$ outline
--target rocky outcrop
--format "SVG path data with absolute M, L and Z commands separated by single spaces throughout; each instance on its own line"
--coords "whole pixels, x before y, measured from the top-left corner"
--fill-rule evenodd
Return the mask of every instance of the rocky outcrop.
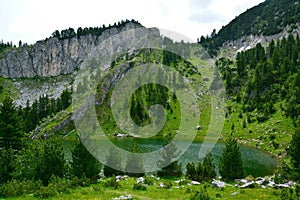
M 239 52 L 248 50 L 253 48 L 259 43 L 260 43 L 265 46 L 271 42 L 272 40 L 276 41 L 281 39 L 283 38 L 287 38 L 291 33 L 294 37 L 295 36 L 300 34 L 300 24 L 297 24 L 297 28 L 291 29 L 291 27 L 289 26 L 285 28 L 282 32 L 274 35 L 269 36 L 259 35 L 255 35 L 257 36 L 252 35 L 244 36 L 236 40 L 232 41 L 228 41 L 224 43 L 222 48 L 220 49 L 225 49 L 230 50 L 234 52 L 234 56 Z M 232 56 L 230 55 L 226 55 L 230 57 Z
M 141 27 L 141 25 L 131 22 L 130 22 L 119 28 L 113 27 L 104 31 L 100 36 L 86 35 L 78 37 L 74 37 L 69 39 L 60 40 L 56 37 L 52 37 L 43 41 L 39 41 L 35 44 L 31 46 L 24 46 L 7 50 L 0 56 L 0 76 L 7 78 L 18 78 L 25 77 L 30 78 L 37 77 L 45 77 L 56 76 L 64 74 L 70 74 L 76 71 L 79 67 L 81 63 L 91 50 L 105 39 L 122 31 L 132 29 L 137 27 Z

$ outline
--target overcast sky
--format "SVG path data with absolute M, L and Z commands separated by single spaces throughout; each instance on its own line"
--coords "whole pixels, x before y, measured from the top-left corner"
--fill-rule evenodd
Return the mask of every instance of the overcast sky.
M 4 42 L 11 41 L 16 45 L 21 40 L 30 44 L 50 36 L 52 32 L 72 27 L 76 30 L 79 27 L 92 27 L 112 24 L 123 19 L 134 19 L 138 21 L 143 25 L 147 27 L 155 27 L 172 30 L 180 33 L 190 38 L 195 41 L 199 36 L 210 34 L 215 27 L 218 30 L 244 11 L 264 1 L 262 0 L 104 0 L 84 0 L 80 1 L 70 0 L 1 0 L 0 7 L 0 37 Z

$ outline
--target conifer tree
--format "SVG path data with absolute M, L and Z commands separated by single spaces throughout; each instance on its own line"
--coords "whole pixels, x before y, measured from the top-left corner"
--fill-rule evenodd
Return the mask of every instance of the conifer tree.
M 23 120 L 22 120 L 21 116 L 19 116 L 17 111 L 13 103 L 12 99 L 8 98 L 6 98 L 3 102 L 3 103 L 0 107 L 0 148 L 18 150 L 22 148 L 22 141 L 24 126 Z
M 98 160 L 90 154 L 90 153 L 85 147 L 82 143 L 80 139 L 78 143 L 72 152 L 72 157 L 71 168 L 74 175 L 79 178 L 88 178 L 93 181 L 95 181 L 99 178 L 99 174 L 101 169 L 101 166 Z
M 144 175 L 144 171 L 143 164 L 141 161 L 141 156 L 139 155 L 140 151 L 136 138 L 133 138 L 131 145 L 131 151 L 132 153 L 128 156 L 126 165 L 124 169 L 127 175 L 135 177 L 139 177 Z
M 165 176 L 180 177 L 182 174 L 181 164 L 179 164 L 177 160 L 173 161 L 175 157 L 176 158 L 177 158 L 180 152 L 177 148 L 173 142 L 169 142 L 171 141 L 171 136 L 169 135 L 168 134 L 166 143 L 164 146 L 164 152 L 162 155 L 163 160 L 161 160 L 158 162 L 158 166 L 161 170 L 156 173 L 160 176 Z
M 300 142 L 300 128 L 298 127 L 293 135 L 292 141 L 291 142 L 289 150 L 288 148 L 288 153 L 291 157 L 292 164 L 296 173 L 296 176 L 298 177 L 293 177 L 297 180 L 299 180 L 300 176 Z
M 116 170 L 119 169 L 121 169 L 121 161 L 119 155 L 117 153 L 116 149 L 113 147 L 112 147 L 109 152 L 106 158 L 106 164 L 103 169 L 104 173 L 105 176 L 108 177 L 120 175 L 124 174 L 123 173 L 122 171 Z M 113 167 L 110 166 L 114 166 L 114 168 Z
M 237 139 L 236 139 L 232 136 L 231 136 L 226 140 L 225 147 L 223 150 L 221 159 L 219 165 L 219 171 L 221 175 L 224 179 L 231 180 L 238 178 L 242 178 L 244 175 L 243 164 L 242 162 L 241 151 L 238 144 Z

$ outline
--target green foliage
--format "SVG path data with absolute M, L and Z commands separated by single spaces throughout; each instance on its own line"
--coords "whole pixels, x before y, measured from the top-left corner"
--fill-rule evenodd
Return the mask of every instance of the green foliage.
M 111 187 L 115 189 L 119 188 L 120 186 L 119 181 L 118 183 L 115 176 L 112 176 L 112 177 L 106 180 L 105 179 L 104 186 L 107 187 Z
M 10 42 L 5 43 L 4 44 L 3 39 L 0 43 L 0 54 L 5 51 L 5 49 L 13 47 L 12 42 L 8 43 Z
M 8 149 L 11 148 L 14 150 L 18 150 L 22 148 L 22 144 L 23 130 L 24 124 L 22 118 L 19 116 L 17 111 L 13 103 L 12 99 L 8 98 L 6 98 L 3 102 L 3 103 L 0 107 L 0 148 Z
M 104 175 L 107 177 L 115 176 L 119 175 L 123 175 L 123 172 L 110 167 L 111 166 L 115 166 L 115 168 L 117 168 L 121 169 L 121 161 L 116 149 L 113 147 L 112 147 L 109 152 L 109 153 L 106 158 L 106 164 L 108 165 L 104 165 L 103 172 L 104 170 Z
M 76 145 L 72 152 L 72 159 L 71 166 L 72 174 L 74 175 L 80 179 L 85 177 L 92 180 L 93 181 L 97 181 L 101 168 L 101 166 L 98 160 L 92 156 L 88 150 L 85 147 L 80 140 Z
M 65 173 L 66 162 L 64 158 L 63 149 L 62 145 L 59 141 L 53 140 L 37 141 L 33 141 L 27 148 L 22 150 L 16 160 L 16 169 L 14 173 L 14 178 L 21 180 L 41 180 L 44 186 L 48 185 L 52 175 L 59 177 L 63 177 Z
M 204 159 L 203 161 L 204 175 L 204 181 L 210 181 L 214 178 L 216 177 L 215 167 L 212 155 L 211 153 L 208 153 Z
M 36 99 L 30 107 L 29 102 L 28 100 L 27 103 L 26 107 L 18 111 L 20 112 L 25 124 L 25 132 L 28 132 L 34 129 L 43 119 L 48 117 L 48 116 L 59 112 L 66 109 L 71 105 L 72 97 L 72 91 L 66 90 L 63 91 L 59 99 L 50 99 L 47 95 L 45 96 L 40 96 L 38 101 Z
M 237 54 L 236 63 L 232 63 L 227 59 L 223 58 L 218 60 L 216 63 L 225 81 L 227 95 L 231 96 L 238 103 L 243 103 L 243 113 L 253 113 L 257 121 L 261 123 L 272 117 L 275 112 L 276 114 L 275 103 L 283 101 L 285 102 L 281 108 L 285 113 L 285 115 L 290 117 L 293 121 L 295 126 L 300 122 L 299 115 L 300 117 L 300 80 L 299 63 L 300 42 L 299 35 L 295 38 L 290 34 L 287 39 L 285 38 L 277 42 L 272 41 L 266 49 L 259 44 L 254 48 Z M 251 119 L 247 123 L 253 122 Z
M 144 167 L 141 159 L 140 150 L 138 143 L 135 137 L 132 139 L 131 148 L 131 152 L 133 152 L 133 154 L 129 154 L 128 159 L 127 157 L 126 165 L 124 169 L 125 173 L 130 176 L 133 177 L 139 177 L 144 176 Z
M 40 190 L 42 186 L 42 185 L 41 181 L 34 181 L 30 180 L 20 181 L 16 180 L 12 180 L 0 186 L 0 196 L 3 197 L 14 197 L 21 196 L 25 194 L 30 194 L 35 193 L 35 192 Z
M 283 160 L 278 168 L 275 172 L 275 176 L 274 179 L 275 183 L 285 183 L 292 179 L 294 176 L 292 174 L 292 170 L 290 165 L 289 167 L 289 163 L 288 163 L 284 160 Z
M 79 39 L 81 36 L 90 35 L 97 36 L 101 35 L 104 31 L 113 28 L 119 28 L 124 26 L 128 23 L 131 22 L 141 26 L 138 21 L 136 21 L 132 19 L 130 22 L 129 20 L 123 21 L 123 20 L 119 22 L 116 25 L 116 23 L 113 25 L 112 26 L 110 25 L 107 27 L 106 28 L 104 24 L 102 27 L 95 27 L 83 28 L 79 27 L 75 33 L 75 30 L 73 28 L 69 28 L 61 31 L 56 30 L 56 31 L 52 33 L 52 37 L 58 38 L 60 40 L 69 39 L 73 38 L 77 36 Z
M 134 183 L 133 190 L 139 190 L 146 191 L 147 189 L 147 188 L 144 184 L 140 183 Z
M 293 137 L 290 146 L 288 150 L 288 154 L 291 156 L 291 160 L 293 165 L 293 167 L 296 173 L 296 176 L 292 178 L 296 179 L 294 180 L 299 180 L 300 176 L 300 142 L 300 128 L 298 127 L 293 135 Z
M 299 200 L 300 196 L 299 191 L 299 186 L 297 186 L 296 189 L 290 188 L 286 188 L 282 189 L 280 196 L 280 199 L 283 200 Z
M 236 139 L 232 136 L 230 136 L 226 141 L 225 146 L 223 150 L 221 159 L 219 165 L 219 171 L 221 175 L 224 179 L 231 180 L 233 180 L 239 178 L 243 178 L 244 174 L 244 172 L 242 160 L 241 155 L 241 151 L 238 145 L 237 139 Z
M 167 181 L 163 181 L 164 188 L 166 189 L 170 189 L 173 185 L 173 183 L 169 180 L 165 180 Z
M 6 182 L 11 180 L 12 178 L 12 174 L 15 168 L 14 163 L 14 150 L 10 148 L 11 149 L 0 149 L 0 185 L 6 183 Z
M 187 179 L 188 178 L 192 180 L 201 182 L 204 181 L 211 181 L 216 175 L 215 171 L 215 167 L 211 153 L 208 153 L 204 159 L 203 163 L 199 161 L 196 167 L 194 163 L 188 163 L 186 167 L 187 171 L 186 172 Z
M 209 200 L 211 199 L 205 187 L 203 189 L 202 187 L 200 191 L 196 191 L 190 198 L 190 200 Z
M 164 151 L 162 154 L 162 158 L 163 160 L 158 161 L 158 167 L 162 170 L 160 170 L 157 172 L 158 176 L 169 177 L 167 176 L 176 177 L 180 177 L 182 174 L 181 163 L 180 165 L 176 159 L 174 162 L 174 158 L 175 159 L 179 156 L 180 152 L 175 145 L 171 140 L 169 135 L 166 142 L 164 145 Z

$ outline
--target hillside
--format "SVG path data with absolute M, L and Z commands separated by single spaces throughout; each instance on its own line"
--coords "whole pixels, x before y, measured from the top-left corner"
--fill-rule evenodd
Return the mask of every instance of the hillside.
M 299 29 L 300 17 L 300 4 L 299 0 L 267 0 L 262 3 L 248 10 L 237 17 L 228 24 L 221 29 L 218 33 L 213 32 L 210 37 L 206 38 L 202 36 L 199 42 L 205 47 L 209 49 L 210 53 L 215 55 L 218 48 L 222 46 L 225 42 L 229 41 L 233 41 L 241 38 L 244 36 L 251 36 L 249 35 L 258 36 L 262 35 L 265 36 L 269 36 L 277 34 L 282 32 L 288 27 L 288 32 L 291 32 L 295 29 Z

